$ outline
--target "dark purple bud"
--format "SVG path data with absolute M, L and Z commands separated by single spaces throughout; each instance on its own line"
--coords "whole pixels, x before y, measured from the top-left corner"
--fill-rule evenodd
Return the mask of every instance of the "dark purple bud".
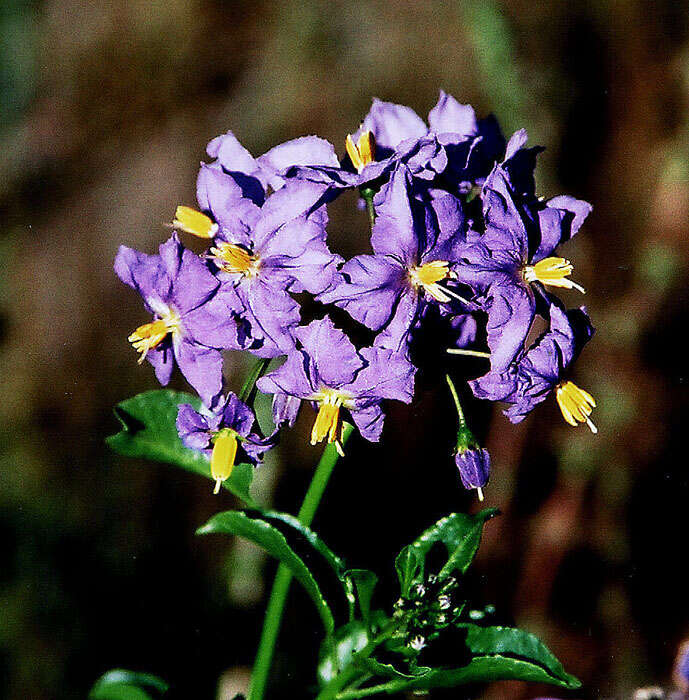
M 485 448 L 475 447 L 459 448 L 455 457 L 455 461 L 460 474 L 461 480 L 465 488 L 470 489 L 479 489 L 479 498 L 482 497 L 481 489 L 488 483 L 490 472 L 490 457 L 489 453 Z

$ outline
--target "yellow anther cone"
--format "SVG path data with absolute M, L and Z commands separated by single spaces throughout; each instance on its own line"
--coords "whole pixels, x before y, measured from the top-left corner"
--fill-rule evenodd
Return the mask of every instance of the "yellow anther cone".
M 222 482 L 229 478 L 233 470 L 235 462 L 238 445 L 237 437 L 235 431 L 225 430 L 219 433 L 215 438 L 211 458 L 211 474 L 215 482 L 214 494 L 218 493 L 221 487 Z

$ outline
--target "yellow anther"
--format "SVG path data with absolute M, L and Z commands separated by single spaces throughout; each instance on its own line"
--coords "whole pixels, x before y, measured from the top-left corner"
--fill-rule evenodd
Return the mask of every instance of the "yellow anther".
M 375 139 L 371 130 L 366 130 L 360 135 L 356 145 L 354 142 L 351 135 L 348 135 L 346 139 L 346 151 L 358 173 L 362 173 L 364 167 L 375 160 Z
M 220 268 L 226 272 L 233 273 L 238 273 L 248 277 L 253 277 L 258 274 L 259 264 L 258 258 L 252 255 L 244 248 L 238 245 L 229 243 L 221 243 L 216 247 L 210 248 L 210 255 L 217 263 Z
M 580 423 L 586 423 L 592 432 L 596 434 L 598 430 L 589 417 L 593 409 L 597 406 L 594 398 L 587 392 L 570 381 L 565 381 L 557 386 L 556 391 L 556 399 L 564 418 L 566 422 L 575 427 Z
M 436 300 L 442 303 L 446 303 L 450 302 L 452 297 L 459 299 L 461 302 L 466 300 L 447 289 L 439 285 L 438 282 L 452 277 L 453 273 L 449 268 L 449 263 L 446 261 L 434 261 L 412 268 L 409 272 L 409 278 L 413 287 L 422 289 Z
M 208 216 L 192 208 L 184 206 L 178 206 L 176 210 L 175 218 L 172 223 L 173 227 L 180 230 L 203 239 L 210 239 L 214 237 L 218 230 L 218 225 L 211 220 Z
M 527 282 L 533 282 L 538 281 L 547 286 L 557 287 L 569 289 L 575 288 L 582 293 L 585 293 L 585 289 L 568 278 L 572 273 L 574 268 L 570 261 L 560 257 L 549 257 L 543 259 L 531 266 L 524 267 L 524 277 Z
M 328 445 L 334 443 L 339 454 L 344 457 L 341 441 L 343 427 L 340 417 L 340 408 L 344 401 L 344 397 L 331 390 L 326 390 L 313 398 L 320 404 L 317 416 L 312 429 L 311 436 L 311 443 L 313 446 L 327 438 Z
M 149 351 L 157 346 L 167 337 L 168 333 L 174 333 L 178 331 L 180 326 L 180 320 L 178 315 L 173 311 L 168 309 L 166 313 L 159 319 L 143 325 L 139 327 L 128 337 L 128 341 L 133 345 L 134 349 L 141 353 L 138 363 L 143 363 Z
M 219 493 L 222 482 L 229 478 L 234 468 L 238 444 L 236 432 L 230 429 L 222 429 L 213 439 L 214 444 L 211 456 L 211 474 L 215 481 L 214 494 Z

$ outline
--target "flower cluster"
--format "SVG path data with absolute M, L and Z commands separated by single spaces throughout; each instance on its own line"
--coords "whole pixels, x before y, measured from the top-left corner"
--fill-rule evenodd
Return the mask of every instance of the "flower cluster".
M 304 400 L 316 411 L 310 442 L 340 443 L 344 416 L 351 420 L 365 439 L 378 441 L 383 427 L 383 400 L 412 401 L 418 359 L 411 349 L 432 322 L 446 324 L 454 352 L 484 353 L 469 349 L 485 337 L 491 369 L 469 384 L 476 397 L 508 403 L 507 418 L 518 423 L 552 391 L 567 423 L 595 428 L 590 416 L 596 401 L 568 378 L 571 365 L 593 332 L 584 308 L 567 311 L 552 289 L 585 291 L 570 278 L 573 266 L 557 249 L 577 233 L 592 206 L 566 195 L 545 199 L 536 195 L 534 173 L 539 149 L 526 147 L 527 133 L 519 130 L 506 144 L 494 119 L 477 119 L 473 109 L 443 92 L 425 122 L 410 108 L 376 100 L 358 131 L 343 138 L 345 155 L 340 160 L 333 145 L 313 135 L 283 143 L 259 157 L 252 156 L 230 132 L 216 138 L 206 147 L 210 161 L 201 165 L 197 183 L 197 207 L 178 206 L 172 225 L 175 231 L 153 256 L 121 246 L 114 265 L 119 278 L 139 292 L 152 318 L 128 337 L 136 350 L 153 365 L 159 382 L 167 384 L 175 364 L 204 401 L 206 414 L 183 406 L 177 426 L 186 445 L 210 451 L 217 485 L 230 474 L 238 448 L 255 464 L 274 440 L 252 432 L 253 412 L 223 386 L 222 350 L 245 350 L 261 358 L 287 358 L 257 381 L 258 390 L 272 395 L 275 427 L 293 423 Z M 356 191 L 372 217 L 371 251 L 346 261 L 329 249 L 327 240 L 328 204 L 348 189 Z M 370 346 L 357 348 L 329 316 L 307 322 L 295 294 L 306 292 L 327 308 L 338 307 L 375 334 Z M 467 444 L 458 448 L 457 461 L 466 487 L 479 488 L 487 482 L 490 459 Z M 207 250 L 200 256 L 182 245 L 181 234 L 207 241 Z M 530 346 L 526 340 L 538 316 L 545 321 L 546 331 Z

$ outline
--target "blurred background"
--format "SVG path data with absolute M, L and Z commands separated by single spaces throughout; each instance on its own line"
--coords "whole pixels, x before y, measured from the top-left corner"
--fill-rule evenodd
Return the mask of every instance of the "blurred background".
M 154 672 L 176 685 L 178 697 L 228 698 L 246 686 L 274 565 L 244 543 L 193 535 L 213 512 L 233 506 L 230 496 L 213 497 L 208 482 L 165 466 L 120 458 L 106 450 L 103 438 L 119 429 L 110 409 L 116 402 L 157 385 L 149 365 L 140 367 L 125 337 L 145 319 L 138 299 L 111 271 L 119 243 L 154 253 L 178 204 L 194 205 L 195 177 L 207 140 L 230 129 L 256 156 L 284 139 L 317 132 L 343 151 L 344 137 L 358 126 L 374 96 L 410 105 L 425 117 L 441 87 L 484 115 L 495 112 L 506 133 L 525 125 L 533 142 L 548 146 L 539 164 L 539 191 L 548 196 L 566 192 L 593 202 L 595 208 L 577 239 L 566 248 L 598 332 L 578 363 L 576 381 L 597 396 L 599 436 L 565 426 L 552 400 L 516 428 L 489 406 L 468 402 L 469 415 L 493 454 L 494 471 L 486 502 L 504 513 L 489 524 L 470 585 L 476 606 L 495 603 L 499 618 L 540 634 L 585 687 L 569 698 L 627 697 L 637 685 L 670 685 L 674 652 L 689 632 L 689 600 L 686 568 L 689 490 L 685 426 L 688 404 L 686 359 L 689 187 L 689 7 L 673 0 L 616 0 L 540 3 L 531 0 L 440 2 L 241 1 L 201 0 L 0 0 L 0 697 L 11 699 L 83 698 L 98 675 L 115 666 Z M 388 607 L 394 599 L 393 562 L 397 550 L 444 513 L 478 506 L 462 488 L 450 457 L 455 417 L 443 385 L 429 377 L 412 406 L 392 406 L 381 447 L 352 440 L 314 524 L 328 543 L 353 565 L 374 568 L 383 578 L 376 603 Z M 294 589 L 275 661 L 272 698 L 298 698 L 312 681 L 320 628 L 305 594 Z M 259 497 L 294 513 L 319 454 L 306 445 L 307 415 L 258 476 Z M 364 249 L 368 223 L 350 195 L 333 205 L 330 246 L 347 257 Z M 532 698 L 548 689 L 516 683 L 441 693 L 432 697 Z M 480 361 L 454 357 L 453 372 L 458 379 L 483 373 Z M 247 364 L 231 357 L 235 389 Z M 562 293 L 570 307 L 582 302 L 575 292 Z

